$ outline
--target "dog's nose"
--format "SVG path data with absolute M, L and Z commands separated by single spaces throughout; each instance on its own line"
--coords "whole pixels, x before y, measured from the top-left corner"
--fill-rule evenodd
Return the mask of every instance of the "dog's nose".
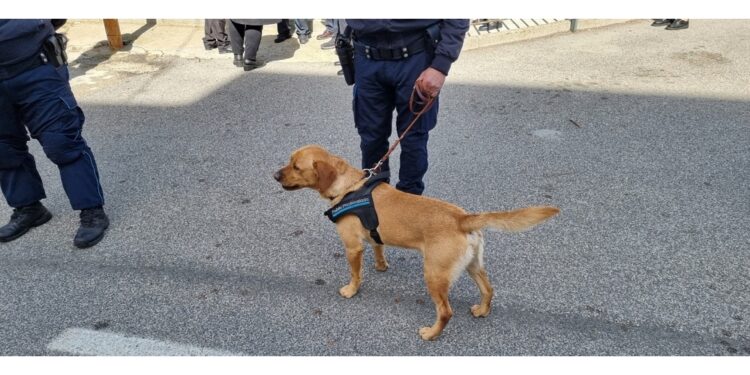
M 275 172 L 273 176 L 276 181 L 280 181 L 281 177 L 281 175 L 280 171 L 276 171 L 278 172 Z

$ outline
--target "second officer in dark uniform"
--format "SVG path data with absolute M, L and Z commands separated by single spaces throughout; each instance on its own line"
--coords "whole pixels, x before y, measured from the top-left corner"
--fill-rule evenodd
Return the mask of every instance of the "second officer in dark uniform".
M 0 186 L 7 202 L 14 210 L 8 225 L 0 227 L 0 243 L 15 240 L 32 228 L 44 224 L 51 218 L 51 213 L 39 202 L 46 197 L 41 178 L 36 168 L 34 157 L 27 150 L 28 135 L 39 141 L 47 157 L 58 166 L 63 186 L 73 209 L 80 210 L 80 226 L 74 238 L 75 247 L 83 248 L 92 246 L 100 241 L 110 223 L 103 209 L 104 199 L 94 155 L 81 134 L 85 116 L 78 106 L 70 87 L 65 52 L 65 38 L 55 32 L 55 26 L 60 27 L 65 20 L 0 20 Z
M 408 104 L 413 89 L 416 84 L 422 93 L 435 98 L 433 106 L 421 117 L 401 143 L 401 163 L 398 182 L 396 186 L 399 190 L 420 195 L 424 189 L 423 177 L 428 168 L 427 144 L 429 131 L 435 127 L 439 108 L 437 96 L 453 63 L 459 56 L 465 35 L 469 28 L 469 20 L 447 19 L 392 20 L 372 19 L 347 19 L 354 47 L 354 76 L 353 105 L 355 124 L 361 138 L 362 168 L 371 168 L 388 150 L 388 139 L 391 134 L 393 111 L 397 111 L 396 128 L 400 135 L 412 119 Z M 384 171 L 389 169 L 387 162 L 381 167 Z

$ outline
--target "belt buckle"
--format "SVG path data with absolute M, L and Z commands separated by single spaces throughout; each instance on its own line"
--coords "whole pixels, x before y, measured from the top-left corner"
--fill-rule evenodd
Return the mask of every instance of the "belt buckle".
M 401 51 L 402 53 L 402 57 L 404 58 L 408 58 L 409 56 L 408 49 L 407 47 L 403 47 Z
M 371 50 L 369 46 L 365 46 L 365 54 L 367 59 L 371 59 L 372 58 L 371 55 Z

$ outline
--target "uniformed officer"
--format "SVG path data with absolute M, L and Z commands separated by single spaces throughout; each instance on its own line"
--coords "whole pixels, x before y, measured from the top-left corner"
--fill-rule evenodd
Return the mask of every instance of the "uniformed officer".
M 370 19 L 366 20 L 346 19 L 351 30 L 354 47 L 354 69 L 355 85 L 353 91 L 353 108 L 356 127 L 361 138 L 362 168 L 371 168 L 389 149 L 388 139 L 391 134 L 393 110 L 397 111 L 396 127 L 399 136 L 413 119 L 407 103 L 415 85 L 426 95 L 435 97 L 434 105 L 421 117 L 401 143 L 401 163 L 398 182 L 396 186 L 399 190 L 420 195 L 424 189 L 423 177 L 428 168 L 427 144 L 429 131 L 436 125 L 439 106 L 437 96 L 453 63 L 458 58 L 470 20 L 445 19 L 393 20 Z M 390 169 L 386 161 L 381 170 Z
M 40 202 L 46 195 L 33 157 L 28 151 L 27 142 L 30 136 L 39 141 L 47 157 L 58 166 L 63 186 L 73 209 L 80 210 L 80 226 L 74 238 L 74 245 L 80 248 L 93 246 L 100 241 L 109 225 L 109 221 L 103 209 L 104 200 L 94 156 L 81 134 L 84 114 L 77 104 L 68 82 L 69 77 L 64 55 L 64 39 L 55 35 L 55 28 L 61 27 L 65 20 L 0 20 L 0 186 L 7 202 L 14 210 L 9 223 L 0 228 L 0 242 L 12 241 L 26 233 L 30 229 L 45 223 L 53 216 Z

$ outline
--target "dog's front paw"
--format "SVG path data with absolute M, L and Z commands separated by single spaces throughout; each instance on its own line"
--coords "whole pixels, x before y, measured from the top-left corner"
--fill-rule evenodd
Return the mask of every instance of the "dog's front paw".
M 432 327 L 424 327 L 420 328 L 419 333 L 422 339 L 427 341 L 432 340 L 433 340 L 439 336 L 441 332 L 439 330 L 435 329 Z
M 376 261 L 375 267 L 376 271 L 383 272 L 387 271 L 388 267 L 389 269 L 389 264 L 385 261 L 381 263 L 377 262 Z
M 471 311 L 473 315 L 473 316 L 478 318 L 481 317 L 485 317 L 489 315 L 490 309 L 489 307 L 485 307 L 480 305 L 474 305 L 471 307 Z
M 350 298 L 354 296 L 358 291 L 358 288 L 350 284 L 347 285 L 339 289 L 339 291 L 340 295 L 346 298 Z

